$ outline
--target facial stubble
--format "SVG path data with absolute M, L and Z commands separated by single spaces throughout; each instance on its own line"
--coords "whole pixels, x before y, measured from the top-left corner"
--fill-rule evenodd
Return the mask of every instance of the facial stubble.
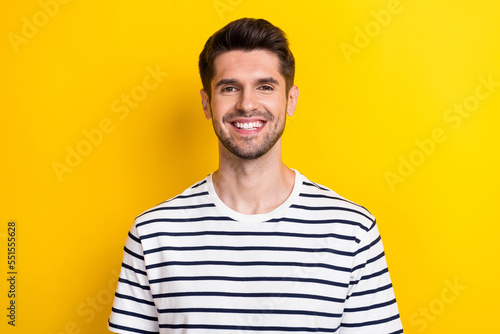
M 240 112 L 236 112 L 232 114 L 228 114 L 223 117 L 223 123 L 228 119 L 230 119 L 235 116 L 247 118 L 254 117 L 258 117 L 263 118 L 266 122 L 265 126 L 269 126 L 274 123 L 275 127 L 268 133 L 267 133 L 262 143 L 257 145 L 252 143 L 256 135 L 241 139 L 245 142 L 241 145 L 238 145 L 231 136 L 223 131 L 221 127 L 212 119 L 214 130 L 219 140 L 227 150 L 237 157 L 247 160 L 252 160 L 260 158 L 268 152 L 276 143 L 281 137 L 284 131 L 286 122 L 286 113 L 288 102 L 285 107 L 285 112 L 282 113 L 277 120 L 277 122 L 273 123 L 275 117 L 269 112 L 252 112 L 248 113 Z

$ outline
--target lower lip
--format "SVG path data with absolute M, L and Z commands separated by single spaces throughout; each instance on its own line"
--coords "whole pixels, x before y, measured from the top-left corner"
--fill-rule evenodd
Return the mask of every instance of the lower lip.
M 238 133 L 243 134 L 255 134 L 261 131 L 266 124 L 265 122 L 261 127 L 254 129 L 250 130 L 246 129 L 241 129 L 237 127 L 233 124 L 231 124 L 232 126 Z

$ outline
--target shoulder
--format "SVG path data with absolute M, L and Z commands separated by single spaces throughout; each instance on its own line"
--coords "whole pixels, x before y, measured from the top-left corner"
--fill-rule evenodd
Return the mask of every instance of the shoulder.
M 302 174 L 301 181 L 301 189 L 297 206 L 301 206 L 303 209 L 316 212 L 318 214 L 331 212 L 335 212 L 337 217 L 355 222 L 364 230 L 371 229 L 375 224 L 375 217 L 363 206 L 345 198 L 333 190 L 321 184 L 311 181 Z
M 180 194 L 161 203 L 143 212 L 135 218 L 135 225 L 138 227 L 152 221 L 160 219 L 167 219 L 167 217 L 178 217 L 183 215 L 186 211 L 190 211 L 194 209 L 198 209 L 214 207 L 214 205 L 208 193 L 207 185 L 208 175 L 206 178 L 194 184 L 185 190 Z

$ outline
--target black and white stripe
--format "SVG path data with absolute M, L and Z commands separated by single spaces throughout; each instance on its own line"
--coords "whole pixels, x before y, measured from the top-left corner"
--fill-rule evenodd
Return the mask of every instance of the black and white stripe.
M 304 333 L 317 332 L 350 334 L 403 333 L 381 241 L 375 220 L 366 209 L 343 198 L 327 188 L 313 183 L 296 172 L 296 182 L 290 198 L 273 212 L 261 215 L 243 215 L 233 211 L 222 203 L 215 193 L 210 176 L 188 189 L 184 193 L 149 210 L 138 216 L 127 239 L 121 273 L 109 324 L 110 330 L 119 333 L 191 333 L 195 334 L 276 333 Z

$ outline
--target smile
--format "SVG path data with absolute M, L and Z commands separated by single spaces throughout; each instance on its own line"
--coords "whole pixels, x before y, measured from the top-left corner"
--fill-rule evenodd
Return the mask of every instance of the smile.
M 236 128 L 244 130 L 255 130 L 261 128 L 264 124 L 265 123 L 261 121 L 258 121 L 254 122 L 234 122 L 232 123 Z

